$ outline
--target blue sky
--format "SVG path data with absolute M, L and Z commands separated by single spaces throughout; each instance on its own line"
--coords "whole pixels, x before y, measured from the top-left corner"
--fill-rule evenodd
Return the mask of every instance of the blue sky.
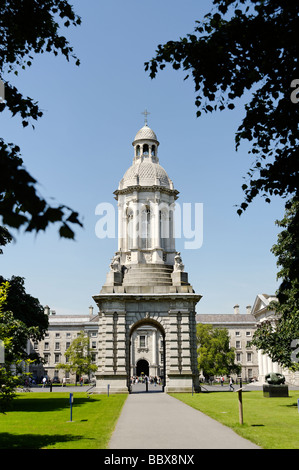
M 39 191 L 44 197 L 69 206 L 80 213 L 85 229 L 76 229 L 76 242 L 60 239 L 56 226 L 39 235 L 15 233 L 16 242 L 6 246 L 0 259 L 2 276 L 19 275 L 24 277 L 27 291 L 59 314 L 88 314 L 89 305 L 96 306 L 91 296 L 98 294 L 105 281 L 111 259 L 117 249 L 117 239 L 98 239 L 95 234 L 95 226 L 99 218 L 94 211 L 101 201 L 116 204 L 113 193 L 133 158 L 132 140 L 143 124 L 142 112 L 146 107 L 150 113 L 148 123 L 158 136 L 160 164 L 164 167 L 180 193 L 179 203 L 203 203 L 203 244 L 198 250 L 184 250 L 184 240 L 177 240 L 177 250 L 181 252 L 189 280 L 197 293 L 203 296 L 197 307 L 197 313 L 233 313 L 233 306 L 238 303 L 243 314 L 247 305 L 253 305 L 257 293 L 273 294 L 278 286 L 276 278 L 276 260 L 270 250 L 277 238 L 278 229 L 274 222 L 283 216 L 283 202 L 277 198 L 270 205 L 258 198 L 240 218 L 235 206 L 243 201 L 242 185 L 251 160 L 246 143 L 236 153 L 234 145 L 234 134 L 244 114 L 244 100 L 240 100 L 235 110 L 196 118 L 193 81 L 183 81 L 184 73 L 167 68 L 152 81 L 144 70 L 144 62 L 153 57 L 158 44 L 177 39 L 193 31 L 196 21 L 209 11 L 210 1 L 149 0 L 145 2 L 134 0 L 124 1 L 76 0 L 73 4 L 76 12 L 82 17 L 82 25 L 65 32 L 81 62 L 80 68 L 62 58 L 44 54 L 35 58 L 32 66 L 13 79 L 22 93 L 38 101 L 45 114 L 35 125 L 35 130 L 22 127 L 20 119 L 3 113 L 0 117 L 1 134 L 5 140 L 19 144 L 26 168 L 39 181 Z

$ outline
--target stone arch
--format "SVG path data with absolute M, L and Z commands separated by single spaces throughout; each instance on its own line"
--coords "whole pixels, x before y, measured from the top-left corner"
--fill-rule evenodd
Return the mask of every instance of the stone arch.
M 161 363 L 161 369 L 162 373 L 160 374 L 162 378 L 162 390 L 164 390 L 166 384 L 167 370 L 166 345 L 167 329 L 167 325 L 165 325 L 163 319 L 155 319 L 151 317 L 146 314 L 144 318 L 140 318 L 135 317 L 132 324 L 128 327 L 128 346 L 129 344 L 128 353 L 128 371 L 130 371 L 131 363 L 131 339 L 134 332 L 139 329 L 145 326 L 151 326 L 160 332 L 163 340 L 163 366 Z M 130 373 L 128 373 L 128 387 L 130 391 Z

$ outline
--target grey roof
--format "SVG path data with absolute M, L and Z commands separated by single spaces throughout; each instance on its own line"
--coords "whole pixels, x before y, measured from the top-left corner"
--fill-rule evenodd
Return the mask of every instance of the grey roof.
M 227 323 L 231 324 L 235 324 L 248 323 L 257 324 L 256 320 L 254 316 L 250 314 L 197 314 L 196 317 L 196 322 L 199 323 L 216 324 L 214 323 L 221 324 Z

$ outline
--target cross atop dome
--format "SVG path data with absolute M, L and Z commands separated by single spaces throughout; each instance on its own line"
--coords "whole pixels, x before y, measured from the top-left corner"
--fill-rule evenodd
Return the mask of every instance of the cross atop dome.
M 147 116 L 151 113 L 146 110 L 148 109 L 145 109 L 144 112 L 140 113 L 144 115 L 144 125 L 146 126 L 148 125 Z

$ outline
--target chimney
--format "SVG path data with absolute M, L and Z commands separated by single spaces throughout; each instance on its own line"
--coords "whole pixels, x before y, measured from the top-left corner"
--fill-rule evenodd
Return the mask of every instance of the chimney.
M 50 308 L 47 304 L 44 308 L 44 314 L 48 316 L 50 315 Z
M 239 314 L 240 313 L 239 309 L 239 305 L 235 305 L 234 308 L 234 312 L 235 314 Z
M 253 308 L 249 305 L 247 306 L 246 307 L 246 312 L 247 314 L 251 314 L 251 308 Z
M 89 309 L 89 315 L 92 316 L 93 316 L 93 306 L 90 306 Z

